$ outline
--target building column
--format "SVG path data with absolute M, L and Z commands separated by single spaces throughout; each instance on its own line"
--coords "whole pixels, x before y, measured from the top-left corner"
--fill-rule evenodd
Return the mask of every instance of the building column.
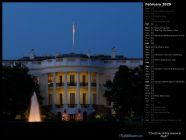
M 66 110 L 68 102 L 67 93 L 67 72 L 65 72 L 64 77 L 64 107 Z
M 53 93 L 52 98 L 53 96 L 52 106 L 55 106 L 56 103 L 57 105 L 56 98 L 57 100 L 56 95 L 56 73 L 54 71 L 53 76 Z
M 96 76 L 96 104 L 99 104 L 99 75 L 97 71 Z
M 46 94 L 45 97 L 45 101 L 46 105 L 49 105 L 49 101 L 48 88 L 48 74 L 46 74 L 44 75 L 45 87 L 45 91 L 46 89 L 45 94 Z
M 76 100 L 77 108 L 80 108 L 80 73 L 78 71 L 76 77 L 77 75 L 77 81 L 76 94 Z
M 91 72 L 88 72 L 88 104 L 91 105 Z

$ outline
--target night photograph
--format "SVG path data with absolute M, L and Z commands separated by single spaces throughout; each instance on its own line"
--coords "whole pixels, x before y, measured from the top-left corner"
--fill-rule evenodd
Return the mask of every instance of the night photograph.
M 3 28 L 2 36 L 3 40 L 2 45 L 2 98 L 2 122 L 8 123 L 8 125 L 15 124 L 32 124 L 36 125 L 41 124 L 45 125 L 53 123 L 59 127 L 64 126 L 93 125 L 94 127 L 99 124 L 119 126 L 136 132 L 142 132 L 143 124 L 144 93 L 143 58 L 143 3 L 135 2 L 129 3 L 87 3 L 83 2 L 79 3 L 59 3 L 45 2 L 41 3 L 33 2 L 16 3 L 12 2 L 2 3 L 2 30 Z

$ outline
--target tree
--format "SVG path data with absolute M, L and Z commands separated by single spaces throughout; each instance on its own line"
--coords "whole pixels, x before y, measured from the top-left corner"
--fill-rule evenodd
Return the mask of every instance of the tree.
M 17 64 L 16 66 L 12 67 L 6 66 L 2 68 L 2 82 L 3 87 L 2 96 L 2 109 L 3 114 L 2 115 L 3 119 L 9 120 L 13 120 L 14 119 L 16 114 L 23 112 L 29 108 L 30 102 L 31 97 L 34 91 L 36 92 L 38 96 L 39 90 L 39 86 L 38 84 L 34 82 L 33 78 L 28 73 L 28 69 L 25 67 L 21 67 L 21 65 Z M 41 97 L 38 98 L 41 99 Z
M 106 81 L 105 86 L 107 88 L 104 94 L 104 95 L 109 102 L 113 102 L 113 107 L 115 110 L 117 115 L 122 116 L 130 116 L 132 111 L 137 115 L 142 115 L 143 113 L 143 101 L 144 97 L 143 92 L 144 94 L 143 81 L 143 70 L 142 66 L 131 69 L 125 66 L 120 66 L 114 77 L 113 81 Z

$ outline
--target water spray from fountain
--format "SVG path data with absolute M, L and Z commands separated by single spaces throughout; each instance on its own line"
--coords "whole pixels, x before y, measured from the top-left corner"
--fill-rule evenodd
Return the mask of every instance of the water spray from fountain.
M 34 92 L 31 98 L 31 104 L 29 114 L 28 122 L 41 122 L 41 116 L 39 106 L 38 100 L 35 92 Z

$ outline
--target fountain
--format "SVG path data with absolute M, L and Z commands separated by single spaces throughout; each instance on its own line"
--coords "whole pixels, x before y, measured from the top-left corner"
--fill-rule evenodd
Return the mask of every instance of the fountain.
M 34 92 L 31 98 L 31 103 L 29 115 L 28 122 L 41 122 L 41 117 L 40 113 L 39 104 L 37 98 L 36 93 Z

